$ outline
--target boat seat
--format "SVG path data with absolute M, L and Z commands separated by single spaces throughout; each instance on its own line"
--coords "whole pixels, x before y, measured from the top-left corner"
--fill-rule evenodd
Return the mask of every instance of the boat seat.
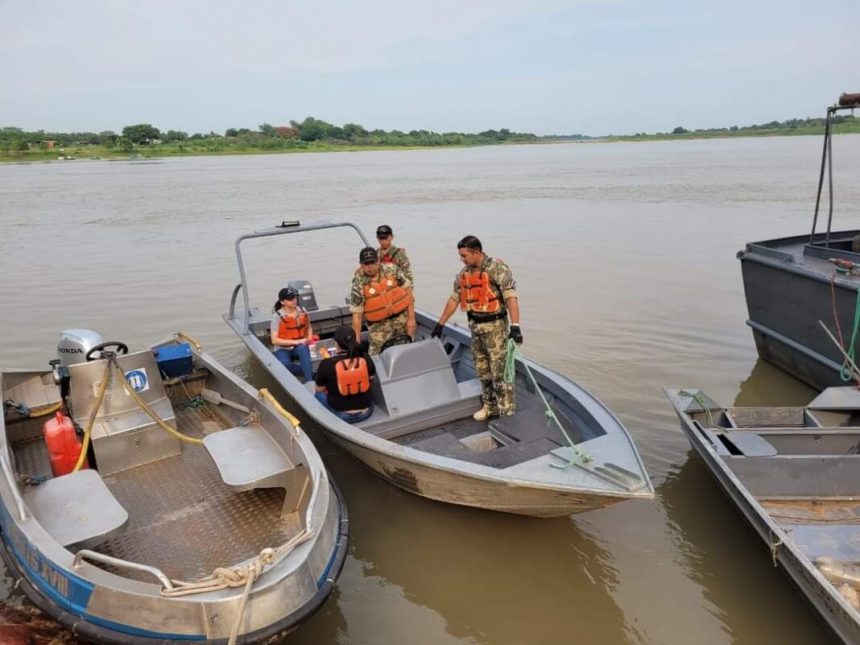
M 377 373 L 372 386 L 373 396 L 376 404 L 384 409 L 389 416 L 404 416 L 446 404 L 460 399 L 460 392 L 449 357 L 440 341 L 434 337 L 411 343 L 392 347 L 374 358 Z
M 743 456 L 748 457 L 769 457 L 777 455 L 777 450 L 771 443 L 756 433 L 744 431 L 733 431 L 722 435 L 734 445 Z
M 124 528 L 128 521 L 128 514 L 112 494 L 97 471 L 86 469 L 49 479 L 37 486 L 29 487 L 22 496 L 32 515 L 52 537 L 64 547 L 73 548 L 88 548 L 114 536 Z
M 216 465 L 225 484 L 238 493 L 260 488 L 284 488 L 286 492 L 282 516 L 288 515 L 297 509 L 305 487 L 309 481 L 306 469 L 302 466 L 296 467 L 273 438 L 259 426 L 252 427 L 235 427 L 208 435 L 203 438 L 203 444 Z

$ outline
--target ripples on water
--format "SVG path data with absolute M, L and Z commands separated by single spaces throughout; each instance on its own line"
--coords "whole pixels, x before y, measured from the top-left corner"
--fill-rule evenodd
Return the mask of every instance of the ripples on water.
M 626 144 L 585 144 L 417 151 L 195 158 L 140 162 L 80 162 L 0 167 L 2 203 L 0 365 L 46 366 L 62 328 L 89 327 L 138 347 L 183 328 L 198 336 L 222 361 L 259 387 L 274 385 L 220 321 L 237 278 L 233 246 L 236 236 L 289 219 L 349 219 L 370 235 L 384 221 L 414 260 L 419 308 L 440 312 L 458 266 L 455 244 L 465 233 L 480 236 L 488 252 L 509 261 L 518 280 L 527 352 L 531 357 L 575 379 L 603 400 L 627 424 L 658 489 L 655 503 L 629 502 L 571 519 L 534 520 L 445 506 L 404 493 L 380 481 L 308 428 L 346 494 L 353 527 L 351 550 L 337 590 L 319 614 L 287 640 L 291 643 L 455 643 L 632 642 L 638 643 L 819 642 L 828 637 L 691 452 L 661 391 L 662 386 L 699 386 L 724 404 L 804 404 L 813 392 L 781 372 L 756 361 L 735 253 L 749 241 L 808 232 L 816 186 L 820 140 L 800 138 Z M 249 265 L 252 300 L 265 309 L 288 277 L 309 279 L 323 302 L 342 301 L 360 244 L 345 231 L 282 243 L 258 242 Z M 860 227 L 860 141 L 854 136 L 836 138 L 838 227 Z

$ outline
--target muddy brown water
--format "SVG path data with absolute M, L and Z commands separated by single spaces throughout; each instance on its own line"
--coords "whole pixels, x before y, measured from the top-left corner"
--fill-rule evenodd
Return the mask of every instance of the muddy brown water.
M 419 308 L 440 312 L 458 266 L 455 242 L 467 233 L 483 239 L 487 251 L 508 261 L 518 282 L 527 355 L 583 384 L 605 402 L 629 428 L 657 488 L 654 502 L 624 502 L 608 509 L 557 520 L 536 520 L 443 505 L 402 492 L 376 478 L 310 427 L 309 431 L 346 496 L 352 527 L 350 553 L 334 593 L 318 614 L 287 639 L 286 643 L 460 643 L 496 645 L 559 642 L 596 643 L 828 643 L 829 634 L 694 457 L 661 390 L 661 386 L 697 386 L 727 405 L 804 404 L 815 392 L 757 359 L 746 317 L 737 251 L 748 241 L 809 232 L 821 141 L 812 137 L 621 144 L 583 144 L 410 151 L 0 165 L 0 366 L 43 367 L 54 355 L 59 330 L 84 326 L 138 348 L 183 328 L 199 338 L 208 350 L 256 386 L 276 387 L 221 320 L 237 277 L 233 243 L 238 235 L 288 219 L 356 221 L 369 236 L 380 222 L 390 224 L 414 263 Z M 360 244 L 346 231 L 257 242 L 249 248 L 250 296 L 264 308 L 289 277 L 310 280 L 322 302 L 342 302 Z M 860 227 L 860 136 L 835 138 L 838 228 Z

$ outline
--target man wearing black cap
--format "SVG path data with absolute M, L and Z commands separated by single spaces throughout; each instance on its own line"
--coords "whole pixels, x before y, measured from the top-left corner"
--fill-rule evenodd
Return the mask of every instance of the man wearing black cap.
M 464 266 L 454 279 L 453 290 L 431 335 L 435 337 L 441 337 L 444 325 L 459 307 L 466 312 L 472 337 L 472 350 L 475 368 L 482 385 L 482 408 L 472 415 L 476 421 L 485 421 L 492 417 L 513 415 L 516 410 L 514 386 L 504 379 L 508 339 L 520 344 L 524 341 L 519 323 L 520 314 L 515 282 L 510 268 L 502 260 L 485 255 L 479 238 L 469 235 L 458 242 L 458 253 Z
M 369 354 L 378 354 L 385 342 L 397 336 L 413 336 L 416 330 L 416 324 L 411 282 L 396 264 L 381 264 L 376 250 L 370 246 L 360 250 L 359 259 L 361 266 L 355 273 L 353 278 L 350 299 L 350 309 L 352 313 L 352 328 L 359 339 L 363 319 L 367 322 L 370 339 Z
M 414 284 L 414 278 L 409 260 L 405 249 L 398 247 L 393 244 L 393 231 L 389 225 L 380 225 L 376 231 L 376 236 L 379 243 L 379 247 L 377 251 L 381 264 L 396 264 L 401 270 L 408 280 Z

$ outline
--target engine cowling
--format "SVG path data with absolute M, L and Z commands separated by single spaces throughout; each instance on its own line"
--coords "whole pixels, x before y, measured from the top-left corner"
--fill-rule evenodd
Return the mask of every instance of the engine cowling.
M 85 362 L 87 353 L 94 347 L 104 342 L 102 336 L 94 331 L 86 329 L 71 329 L 62 331 L 57 349 L 58 357 L 62 366 L 68 366 Z

